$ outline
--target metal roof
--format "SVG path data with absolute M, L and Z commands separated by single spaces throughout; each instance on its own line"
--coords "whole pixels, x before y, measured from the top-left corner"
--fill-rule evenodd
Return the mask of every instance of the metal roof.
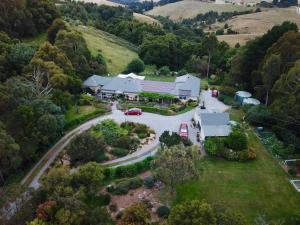
M 229 113 L 223 112 L 225 113 L 216 113 L 218 112 L 210 113 L 206 112 L 202 113 L 200 111 L 199 115 L 201 126 L 205 126 L 206 125 L 210 126 L 211 125 L 215 126 L 228 125 L 229 123 Z
M 105 90 L 118 92 L 119 93 L 127 93 L 125 92 L 133 93 L 137 93 L 141 91 L 142 90 L 141 81 L 142 80 L 129 78 L 124 78 L 114 77 L 110 82 L 102 87 L 102 90 L 105 91 Z
M 112 80 L 112 78 L 100 76 L 98 75 L 93 75 L 91 76 L 85 80 L 83 84 L 84 84 L 85 87 L 93 87 L 102 86 L 108 83 Z
M 173 91 L 175 87 L 175 83 L 173 82 L 166 82 L 154 81 L 146 80 L 142 82 L 142 87 L 143 91 L 148 92 L 155 92 L 164 93 L 168 93 L 172 94 L 172 90 Z
M 205 137 L 212 137 L 216 136 L 217 137 L 221 137 L 228 136 L 231 132 L 231 127 L 229 125 L 225 125 L 217 126 L 211 125 L 213 126 L 202 126 L 201 129 L 203 129 L 203 133 Z

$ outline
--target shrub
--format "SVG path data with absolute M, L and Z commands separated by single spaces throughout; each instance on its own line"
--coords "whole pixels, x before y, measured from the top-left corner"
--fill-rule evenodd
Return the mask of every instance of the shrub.
M 237 90 L 236 88 L 229 86 L 221 86 L 219 89 L 220 93 L 221 93 L 228 96 L 234 96 Z
M 206 84 L 205 86 L 204 84 L 204 89 L 207 90 L 208 90 L 209 86 Z
M 248 153 L 248 160 L 252 160 L 256 158 L 256 154 L 253 148 L 249 148 Z
M 137 73 L 143 72 L 145 68 L 144 62 L 142 60 L 138 59 L 135 59 L 131 61 L 127 66 L 126 72 L 128 73 L 132 72 Z
M 157 214 L 160 218 L 167 218 L 170 213 L 170 209 L 166 206 L 163 205 L 163 206 L 158 207 L 156 212 Z
M 129 180 L 130 184 L 130 189 L 135 189 L 141 187 L 143 183 L 143 180 L 141 178 L 137 177 L 133 178 L 132 178 Z
M 188 138 L 182 138 L 182 140 L 181 140 L 185 147 L 186 146 L 192 146 L 193 144 L 193 142 Z
M 111 200 L 111 196 L 108 194 L 102 194 L 100 195 L 99 196 L 99 197 L 101 201 L 103 204 L 104 205 L 106 206 L 107 204 L 108 206 Z
M 109 205 L 109 210 L 112 212 L 116 212 L 117 210 L 118 209 L 116 204 L 113 204 Z
M 143 184 L 146 188 L 150 189 L 154 187 L 154 182 L 155 184 L 153 176 L 148 176 L 144 178 Z
M 123 181 L 117 184 L 113 191 L 112 192 L 113 194 L 118 195 L 122 195 L 127 194 L 130 189 L 130 181 L 126 180 L 124 181 Z
M 114 156 L 118 157 L 122 157 L 127 155 L 128 154 L 128 150 L 121 148 L 114 148 L 114 150 L 113 148 L 111 152 Z
M 224 143 L 224 139 L 215 137 L 214 137 L 207 139 L 204 144 L 205 149 L 207 153 L 208 154 L 214 156 L 222 156 L 225 149 Z
M 159 71 L 159 75 L 166 75 L 170 74 L 170 70 L 168 66 L 164 66 L 160 68 Z
M 272 124 L 273 119 L 272 118 L 272 114 L 268 108 L 266 106 L 262 105 L 257 105 L 259 106 L 254 106 L 249 109 L 245 117 L 248 122 L 253 125 L 262 126 Z
M 243 150 L 247 148 L 247 138 L 245 134 L 240 131 L 235 130 L 233 131 L 232 131 L 230 135 L 226 138 L 225 142 L 228 148 L 232 149 L 236 151 L 238 151 Z
M 297 175 L 297 171 L 296 168 L 290 168 L 288 171 L 288 173 L 292 176 L 293 176 Z

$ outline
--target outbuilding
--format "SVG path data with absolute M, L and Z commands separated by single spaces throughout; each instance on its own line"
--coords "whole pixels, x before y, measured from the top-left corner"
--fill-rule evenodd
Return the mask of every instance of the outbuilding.
M 260 101 L 257 99 L 251 98 L 247 98 L 243 100 L 242 105 L 260 105 Z
M 236 100 L 242 104 L 244 100 L 245 99 L 249 98 L 253 95 L 251 93 L 244 91 L 237 91 L 235 94 L 235 100 Z

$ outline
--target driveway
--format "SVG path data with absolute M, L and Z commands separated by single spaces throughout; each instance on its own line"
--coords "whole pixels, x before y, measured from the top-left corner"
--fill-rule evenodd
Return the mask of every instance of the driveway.
M 40 186 L 39 180 L 43 174 L 50 166 L 54 162 L 56 158 L 63 149 L 67 146 L 71 139 L 95 125 L 106 119 L 112 119 L 119 123 L 125 122 L 127 121 L 141 123 L 145 124 L 153 129 L 156 133 L 156 139 L 150 145 L 146 146 L 130 155 L 103 163 L 104 165 L 117 166 L 124 165 L 136 162 L 141 160 L 151 155 L 155 154 L 157 147 L 159 143 L 158 137 L 166 130 L 177 132 L 181 123 L 184 122 L 191 124 L 191 120 L 193 116 L 196 109 L 190 111 L 183 114 L 178 115 L 174 116 L 165 116 L 156 114 L 148 113 L 144 113 L 140 116 L 125 116 L 124 113 L 116 109 L 116 105 L 114 104 L 112 109 L 112 113 L 108 115 L 101 116 L 91 120 L 85 123 L 68 133 L 63 137 L 52 147 L 32 169 L 22 181 L 22 184 L 27 184 L 30 180 L 29 187 L 36 189 Z M 194 132 L 190 132 L 191 137 L 192 141 L 195 141 Z
M 220 101 L 216 98 L 211 96 L 211 90 L 204 91 L 203 89 L 200 96 L 201 101 L 201 105 L 203 101 L 204 101 L 206 109 L 210 111 L 221 112 L 227 111 L 230 107 L 226 105 L 222 102 Z

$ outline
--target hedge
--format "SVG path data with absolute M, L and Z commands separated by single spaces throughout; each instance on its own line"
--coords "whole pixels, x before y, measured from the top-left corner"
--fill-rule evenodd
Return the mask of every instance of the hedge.
M 155 113 L 163 115 L 174 115 L 175 113 L 168 109 L 163 109 L 155 107 L 145 106 L 138 105 L 132 106 L 129 105 L 128 108 L 140 108 L 142 111 L 146 112 Z
M 108 112 L 108 110 L 104 109 L 97 109 L 91 113 L 83 115 L 69 121 L 67 121 L 64 127 L 64 130 L 68 130 L 81 124 L 86 121 L 87 121 L 96 117 L 104 114 Z
M 150 169 L 151 162 L 153 159 L 153 157 L 148 157 L 142 161 L 129 165 L 124 166 L 120 166 L 116 168 L 107 168 L 104 170 L 104 174 L 106 179 L 122 178 L 129 177 L 133 177 L 137 175 Z

